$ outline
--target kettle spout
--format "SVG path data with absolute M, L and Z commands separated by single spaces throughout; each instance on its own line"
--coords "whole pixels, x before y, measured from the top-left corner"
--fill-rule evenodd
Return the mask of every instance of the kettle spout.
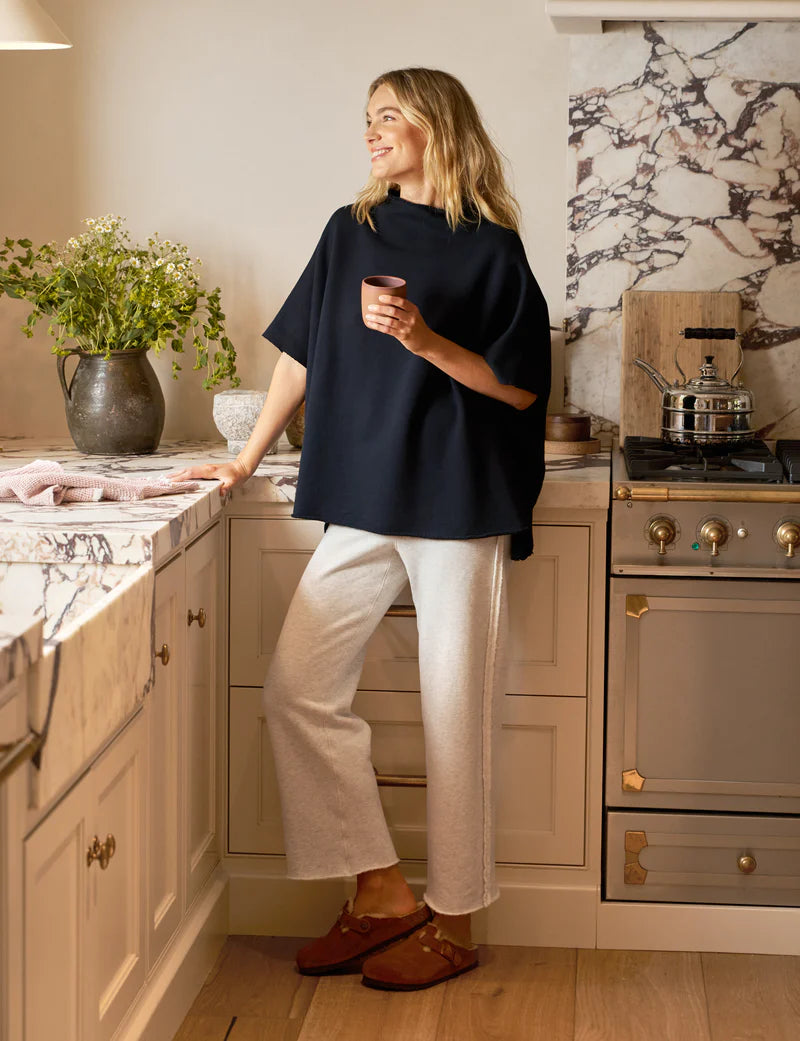
M 640 358 L 634 358 L 633 363 L 645 372 L 662 393 L 670 387 L 665 378 L 650 364 Z

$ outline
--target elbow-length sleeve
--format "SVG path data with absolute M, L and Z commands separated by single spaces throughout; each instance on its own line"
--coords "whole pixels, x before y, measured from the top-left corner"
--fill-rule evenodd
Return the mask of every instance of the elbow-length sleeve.
M 481 352 L 500 383 L 515 386 L 537 394 L 538 401 L 547 402 L 550 389 L 551 370 L 549 317 L 546 301 L 527 262 L 521 242 L 514 235 L 515 245 L 506 257 L 498 256 L 488 281 L 488 319 L 485 339 Z

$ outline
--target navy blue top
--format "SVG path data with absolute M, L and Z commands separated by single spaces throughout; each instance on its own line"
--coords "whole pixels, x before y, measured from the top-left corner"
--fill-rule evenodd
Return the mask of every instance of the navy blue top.
M 457 539 L 512 533 L 511 558 L 523 559 L 532 553 L 531 513 L 544 477 L 544 421 L 550 385 L 550 340 L 547 308 L 517 233 L 484 220 L 450 229 L 443 210 L 406 201 L 394 193 L 372 211 L 377 231 L 355 220 L 347 206 L 332 215 L 304 272 L 263 336 L 307 368 L 305 428 L 294 515 L 385 534 Z M 407 293 L 432 331 L 484 357 L 500 382 L 536 392 L 537 402 L 523 411 L 472 390 L 406 349 L 394 337 L 366 328 L 361 318 L 360 283 L 368 275 L 397 275 L 407 280 Z

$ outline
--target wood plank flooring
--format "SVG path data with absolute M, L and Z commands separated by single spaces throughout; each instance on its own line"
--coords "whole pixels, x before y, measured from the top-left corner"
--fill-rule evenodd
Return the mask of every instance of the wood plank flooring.
M 481 946 L 481 967 L 454 981 L 414 993 L 388 993 L 362 987 L 359 975 L 314 978 L 299 976 L 294 967 L 294 953 L 303 940 L 250 936 L 231 936 L 173 1041 L 800 1041 L 800 957 L 754 955 Z

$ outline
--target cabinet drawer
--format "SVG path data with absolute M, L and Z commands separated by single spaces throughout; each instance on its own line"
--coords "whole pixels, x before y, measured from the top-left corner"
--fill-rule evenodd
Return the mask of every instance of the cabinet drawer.
M 731 815 L 608 812 L 607 845 L 607 894 L 608 899 L 665 902 L 800 906 L 800 819 L 792 817 L 750 817 Z
M 505 697 L 496 766 L 497 810 L 496 860 L 504 863 L 583 864 L 584 854 L 585 699 Z M 261 691 L 253 688 L 232 688 L 230 711 L 230 852 L 282 854 L 284 850 L 278 797 L 268 732 L 261 710 Z M 425 756 L 419 694 L 413 692 L 358 691 L 353 709 L 370 724 L 372 732 L 372 762 L 380 775 L 425 776 Z M 381 786 L 381 798 L 392 838 L 401 859 L 426 859 L 426 788 Z
M 587 673 L 589 562 L 589 527 L 579 525 L 535 525 L 535 555 L 522 562 L 514 562 L 509 570 L 510 628 L 508 643 L 509 664 L 506 691 L 511 694 L 581 697 L 586 695 Z M 231 524 L 230 610 L 230 684 L 237 686 L 262 686 L 286 612 L 302 573 L 324 531 L 320 522 L 283 518 L 235 519 Z M 420 690 L 416 618 L 384 618 L 368 643 L 359 685 L 362 690 L 413 691 Z M 395 600 L 395 604 L 412 604 L 411 592 L 407 584 Z

